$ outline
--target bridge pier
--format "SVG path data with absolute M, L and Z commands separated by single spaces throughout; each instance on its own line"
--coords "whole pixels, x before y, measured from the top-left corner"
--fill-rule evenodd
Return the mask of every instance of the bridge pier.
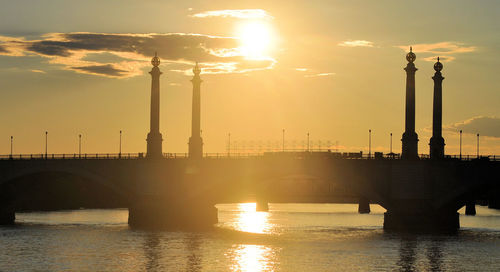
M 469 200 L 468 202 L 467 200 L 465 214 L 468 215 L 472 215 L 472 216 L 476 215 L 475 200 Z
M 0 225 L 11 225 L 15 223 L 15 212 L 14 210 L 6 209 L 0 209 Z
M 493 209 L 500 209 L 500 201 L 496 199 L 492 198 L 491 197 L 488 201 L 488 208 Z
M 258 200 L 256 203 L 256 211 L 267 212 L 269 211 L 269 205 L 267 201 L 262 200 Z
M 144 229 L 160 229 L 175 230 L 179 229 L 186 230 L 199 230 L 211 228 L 217 221 L 217 210 L 214 205 L 206 203 L 195 203 L 187 201 L 170 201 L 163 199 L 144 199 L 132 205 L 129 209 L 129 214 L 128 223 L 131 228 Z
M 359 199 L 358 212 L 360 214 L 369 214 L 371 212 L 370 208 L 370 204 L 368 199 L 364 197 L 362 197 Z
M 394 231 L 432 231 L 445 232 L 456 231 L 460 228 L 459 219 L 459 215 L 457 212 L 435 213 L 407 213 L 391 212 L 389 211 L 384 214 L 384 229 Z

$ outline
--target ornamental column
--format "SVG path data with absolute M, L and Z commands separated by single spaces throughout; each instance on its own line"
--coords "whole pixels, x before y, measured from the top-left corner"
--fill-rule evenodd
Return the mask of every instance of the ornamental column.
M 435 74 L 432 78 L 434 81 L 434 87 L 433 110 L 433 132 L 432 136 L 430 140 L 430 157 L 434 159 L 440 159 L 444 157 L 444 148 L 445 144 L 444 139 L 442 136 L 442 82 L 444 78 L 441 73 L 443 66 L 440 62 L 438 57 L 437 61 L 434 65 Z
M 152 58 L 151 63 L 153 66 L 152 70 L 149 72 L 152 76 L 151 91 L 150 131 L 147 136 L 147 158 L 162 158 L 162 141 L 163 141 L 161 133 L 159 131 L 160 105 L 160 82 L 159 78 L 162 73 L 158 67 L 160 63 L 160 60 L 155 51 L 155 56 Z
M 408 63 L 404 69 L 407 73 L 406 86 L 406 102 L 405 125 L 405 131 L 402 136 L 402 159 L 418 159 L 418 136 L 415 130 L 415 72 L 418 70 L 413 63 L 416 59 L 416 55 L 412 52 L 412 48 L 410 46 L 410 52 L 406 56 Z
M 200 75 L 201 70 L 198 65 L 198 62 L 193 69 L 194 76 L 191 81 L 193 85 L 192 108 L 192 133 L 189 139 L 189 158 L 202 158 L 203 150 L 203 141 L 201 137 L 201 99 L 200 88 L 202 81 Z

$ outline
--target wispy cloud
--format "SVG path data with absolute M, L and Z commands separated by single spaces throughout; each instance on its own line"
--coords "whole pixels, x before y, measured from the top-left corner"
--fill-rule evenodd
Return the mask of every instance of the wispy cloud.
M 457 54 L 474 52 L 478 49 L 474 46 L 466 46 L 462 43 L 458 42 L 438 42 L 440 43 L 421 44 L 417 44 L 411 45 L 414 52 L 419 53 L 431 54 L 434 56 L 422 58 L 426 61 L 436 61 L 437 55 L 445 61 L 451 61 L 455 59 L 453 55 Z M 410 45 L 396 46 L 403 50 L 407 51 Z
M 112 65 L 111 64 L 107 64 L 105 65 L 92 65 L 77 67 L 70 67 L 72 68 L 70 69 L 83 71 L 89 74 L 97 75 L 101 75 L 115 77 L 119 77 L 125 75 L 128 71 L 116 68 Z
M 349 41 L 344 41 L 338 44 L 339 46 L 348 47 L 373 47 L 373 42 L 365 40 L 353 40 Z
M 305 77 L 321 77 L 332 76 L 336 74 L 332 72 L 328 72 L 326 73 L 320 73 L 308 75 L 303 76 Z
M 478 133 L 483 136 L 496 137 L 500 138 L 500 117 L 492 117 L 478 116 L 459 122 L 443 127 L 443 129 L 450 131 L 455 131 L 463 130 L 463 133 L 474 134 Z
M 150 65 L 149 60 L 156 50 L 163 62 L 170 65 L 175 64 L 188 67 L 197 61 L 203 64 L 205 73 L 242 73 L 256 70 L 271 69 L 276 62 L 273 58 L 254 60 L 246 59 L 239 50 L 239 41 L 235 38 L 183 33 L 157 34 L 118 34 L 96 33 L 49 33 L 36 40 L 27 40 L 23 37 L 16 38 L 0 36 L 0 55 L 14 56 L 28 56 L 37 55 L 49 59 L 49 63 L 63 65 L 64 69 L 71 70 L 80 73 L 119 78 L 131 77 L 142 74 L 142 69 Z
M 260 9 L 247 9 L 231 10 L 227 10 L 219 10 L 207 11 L 190 15 L 191 17 L 200 18 L 220 17 L 225 18 L 251 19 L 274 19 L 267 11 Z
M 36 69 L 32 69 L 34 70 L 31 70 L 31 72 L 38 73 L 47 73 L 45 71 Z
M 304 72 L 309 70 L 306 68 L 295 68 L 296 71 L 299 71 Z
M 427 57 L 423 58 L 423 60 L 431 62 L 433 62 L 437 61 L 437 57 L 441 58 L 440 59 L 440 62 L 450 62 L 456 59 L 454 56 L 430 56 L 432 57 Z

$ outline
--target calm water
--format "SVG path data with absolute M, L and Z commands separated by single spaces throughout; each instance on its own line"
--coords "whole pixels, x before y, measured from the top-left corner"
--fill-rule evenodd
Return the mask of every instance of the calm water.
M 367 215 L 357 215 L 357 205 L 319 204 L 271 204 L 269 213 L 254 211 L 254 204 L 218 204 L 220 222 L 215 230 L 203 233 L 131 231 L 127 225 L 128 210 L 85 210 L 58 212 L 17 214 L 18 225 L 11 227 L 0 227 L 0 271 L 500 271 L 500 211 L 477 207 L 478 215 L 474 217 L 460 216 L 462 228 L 457 235 L 408 235 L 383 233 L 382 227 L 384 210 L 372 204 L 372 213 Z

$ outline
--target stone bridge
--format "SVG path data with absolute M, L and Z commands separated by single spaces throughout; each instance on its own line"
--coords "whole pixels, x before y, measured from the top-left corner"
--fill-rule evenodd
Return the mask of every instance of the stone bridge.
M 245 158 L 204 158 L 200 159 L 176 158 L 148 159 L 144 158 L 98 159 L 56 159 L 0 160 L 0 219 L 3 224 L 14 223 L 15 211 L 123 207 L 129 208 L 129 223 L 133 226 L 185 227 L 209 225 L 216 222 L 216 203 L 257 201 L 258 207 L 265 210 L 268 203 L 360 203 L 360 212 L 369 212 L 369 203 L 378 204 L 386 209 L 384 227 L 388 229 L 421 228 L 455 229 L 459 226 L 457 210 L 477 200 L 498 201 L 500 178 L 500 162 L 485 160 L 462 161 L 457 159 L 441 160 L 355 159 L 338 158 L 327 152 L 318 153 L 304 152 L 295 154 L 277 153 Z

